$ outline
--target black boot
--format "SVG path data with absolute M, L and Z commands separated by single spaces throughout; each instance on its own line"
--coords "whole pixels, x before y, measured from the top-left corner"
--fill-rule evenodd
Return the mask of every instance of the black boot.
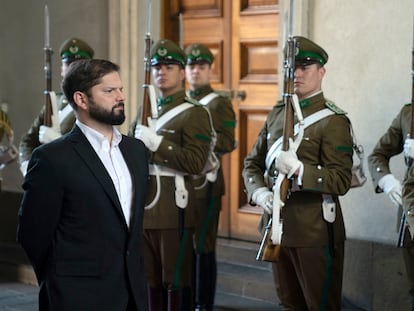
M 192 290 L 189 286 L 184 288 L 174 289 L 169 289 L 168 292 L 168 303 L 167 310 L 170 311 L 193 311 L 193 301 Z
M 168 289 L 167 294 L 168 297 L 167 302 L 167 311 L 182 311 L 183 293 L 182 289 Z
M 195 311 L 208 311 L 213 310 L 215 292 L 216 282 L 216 261 L 215 254 L 213 251 L 212 253 L 200 254 L 196 254 L 195 267 Z
M 148 287 L 148 297 L 149 311 L 163 311 L 164 309 L 164 292 L 163 288 L 152 288 Z
M 217 274 L 217 267 L 216 256 L 215 252 L 211 252 L 207 254 L 207 259 L 209 263 L 208 265 L 209 271 L 207 272 L 209 276 L 210 280 L 208 283 L 209 285 L 208 290 L 207 311 L 212 311 L 213 309 L 216 290 Z
M 193 293 L 191 288 L 189 287 L 185 287 L 184 289 L 183 287 L 182 304 L 182 311 L 193 311 Z

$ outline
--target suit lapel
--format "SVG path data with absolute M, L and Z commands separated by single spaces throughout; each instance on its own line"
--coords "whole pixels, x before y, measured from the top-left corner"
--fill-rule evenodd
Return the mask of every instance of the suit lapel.
M 70 135 L 71 140 L 74 144 L 74 148 L 81 158 L 90 169 L 92 173 L 100 184 L 101 184 L 104 191 L 108 196 L 111 200 L 113 204 L 120 214 L 126 226 L 125 220 L 120 202 L 111 178 L 103 164 L 91 145 L 87 139 L 78 126 L 75 126 L 72 131 Z
M 138 176 L 137 169 L 138 165 L 137 164 L 137 159 L 134 159 L 132 155 L 127 150 L 127 141 L 123 138 L 119 146 L 121 152 L 123 156 L 130 173 L 132 185 L 132 188 L 134 192 L 131 197 L 131 209 L 130 228 L 131 232 L 133 230 L 132 229 L 135 225 L 135 221 L 136 217 L 135 216 L 137 212 L 136 209 L 136 196 L 135 189 L 138 189 L 136 184 L 137 180 L 136 181 L 136 176 Z

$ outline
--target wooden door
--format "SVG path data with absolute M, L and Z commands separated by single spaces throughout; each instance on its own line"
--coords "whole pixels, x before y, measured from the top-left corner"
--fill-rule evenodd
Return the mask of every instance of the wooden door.
M 244 185 L 241 173 L 243 166 L 243 160 L 252 147 L 269 111 L 276 102 L 278 97 L 278 91 L 279 9 L 278 0 L 188 0 L 174 1 L 164 0 L 163 7 L 163 36 L 178 42 L 183 42 L 184 47 L 192 43 L 198 42 L 204 44 L 210 48 L 215 56 L 212 84 L 213 88 L 229 91 L 233 96 L 233 106 L 237 119 L 236 137 L 238 142 L 238 148 L 229 155 L 224 157 L 223 162 L 226 184 L 226 194 L 223 198 L 223 208 L 220 218 L 219 235 L 221 236 L 252 241 L 258 241 L 260 237 L 257 228 L 261 213 L 261 209 L 249 206 L 244 190 Z M 243 101 L 243 91 L 246 96 Z M 178 18 L 181 11 L 182 17 Z

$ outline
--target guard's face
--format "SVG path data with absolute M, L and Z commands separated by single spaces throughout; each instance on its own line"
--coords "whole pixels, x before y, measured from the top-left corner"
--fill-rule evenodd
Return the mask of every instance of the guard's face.
M 119 125 L 123 123 L 125 119 L 124 104 L 125 97 L 123 93 L 123 86 L 118 72 L 113 72 L 103 76 L 101 82 L 90 89 L 90 96 L 87 97 L 87 105 L 89 112 L 89 118 L 99 122 L 111 125 Z
M 186 65 L 186 69 L 185 70 L 186 74 L 186 78 L 190 85 L 192 89 L 196 89 L 208 84 L 209 84 L 211 73 L 211 68 L 208 63 L 203 63 L 197 64 L 198 63 L 194 64 Z
M 297 95 L 301 99 L 305 98 L 321 90 L 322 79 L 323 79 L 325 72 L 325 68 L 321 67 L 317 64 L 309 64 L 311 65 L 298 66 L 295 68 L 294 79 L 294 90 Z
M 179 65 L 175 64 L 157 64 L 152 67 L 152 72 L 154 80 L 154 83 L 158 89 L 162 92 L 163 97 L 171 95 L 177 92 L 182 89 L 182 82 L 185 76 L 184 70 Z

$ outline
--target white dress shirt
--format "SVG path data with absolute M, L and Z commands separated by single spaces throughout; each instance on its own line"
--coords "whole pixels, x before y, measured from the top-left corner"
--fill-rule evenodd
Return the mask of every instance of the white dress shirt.
M 113 126 L 113 133 L 112 146 L 109 142 L 106 137 L 97 131 L 87 126 L 78 120 L 76 122 L 90 143 L 102 162 L 111 178 L 121 204 L 126 223 L 129 228 L 131 214 L 132 194 L 132 181 L 130 173 L 125 161 L 119 148 L 119 144 L 122 139 L 121 133 Z

